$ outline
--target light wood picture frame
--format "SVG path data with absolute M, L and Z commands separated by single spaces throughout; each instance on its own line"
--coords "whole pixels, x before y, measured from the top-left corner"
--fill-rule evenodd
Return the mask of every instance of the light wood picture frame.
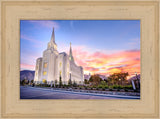
M 1 12 L 1 69 L 0 73 L 1 77 L 0 100 L 1 105 L 0 107 L 1 115 L 0 115 L 2 119 L 9 118 L 98 118 L 131 118 L 129 119 L 137 118 L 142 119 L 146 118 L 151 119 L 159 119 L 159 105 L 160 107 L 159 98 L 159 32 L 160 34 L 159 27 L 159 10 L 160 0 L 145 0 L 147 1 L 139 0 L 140 1 L 132 0 L 104 0 L 100 1 L 96 0 L 91 1 L 87 0 L 65 0 L 61 1 L 51 0 L 27 0 L 29 1 L 21 0 L 0 0 Z M 86 20 L 84 19 L 93 20 L 141 20 L 141 100 L 46 100 L 37 100 L 39 99 L 31 100 L 20 100 L 20 88 L 19 84 L 20 76 L 20 20 Z

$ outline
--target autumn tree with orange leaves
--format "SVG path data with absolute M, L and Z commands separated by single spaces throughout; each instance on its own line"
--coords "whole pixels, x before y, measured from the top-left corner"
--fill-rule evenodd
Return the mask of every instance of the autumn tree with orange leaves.
M 112 85 L 123 85 L 127 83 L 128 82 L 127 79 L 128 74 L 129 76 L 128 72 L 122 73 L 124 72 L 119 72 L 121 73 L 115 73 L 110 75 L 107 79 L 109 84 Z

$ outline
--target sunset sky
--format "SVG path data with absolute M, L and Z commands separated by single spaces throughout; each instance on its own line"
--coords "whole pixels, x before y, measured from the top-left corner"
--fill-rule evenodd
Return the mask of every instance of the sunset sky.
M 76 64 L 82 66 L 84 69 L 84 73 L 87 74 L 90 72 L 92 74 L 100 74 L 107 75 L 121 71 L 125 72 L 129 72 L 130 75 L 134 75 L 135 72 L 140 73 L 140 20 L 51 20 L 21 20 L 20 25 L 21 55 L 20 60 L 21 58 L 21 70 L 34 70 L 37 57 L 42 57 L 43 51 L 47 48 L 47 44 L 50 40 L 53 27 L 55 28 L 55 38 L 59 53 L 60 52 L 64 52 L 69 53 L 69 47 L 71 41 L 72 47 L 73 54 Z

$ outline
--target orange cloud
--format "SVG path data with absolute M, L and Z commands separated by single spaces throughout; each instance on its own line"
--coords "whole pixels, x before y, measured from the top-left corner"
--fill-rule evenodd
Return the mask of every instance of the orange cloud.
M 136 50 L 122 51 L 111 54 L 104 53 L 100 52 L 95 52 L 91 53 L 88 51 L 82 51 L 85 49 L 75 48 L 73 50 L 73 54 L 76 62 L 77 64 L 82 66 L 84 69 L 84 73 L 88 73 L 90 72 L 92 74 L 101 74 L 106 75 L 114 73 L 124 71 L 122 72 L 127 72 L 131 75 L 133 75 L 135 72 L 140 73 L 140 51 L 138 50 Z

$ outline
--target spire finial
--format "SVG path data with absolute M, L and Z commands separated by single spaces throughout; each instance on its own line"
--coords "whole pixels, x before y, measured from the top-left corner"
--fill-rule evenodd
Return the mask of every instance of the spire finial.
M 72 56 L 72 52 L 71 43 L 70 41 L 70 56 Z
M 72 53 L 71 42 L 70 43 L 70 53 L 69 54 L 70 60 L 74 61 L 74 59 Z
M 55 37 L 54 30 L 54 26 L 53 29 L 51 37 L 51 41 L 55 43 Z

